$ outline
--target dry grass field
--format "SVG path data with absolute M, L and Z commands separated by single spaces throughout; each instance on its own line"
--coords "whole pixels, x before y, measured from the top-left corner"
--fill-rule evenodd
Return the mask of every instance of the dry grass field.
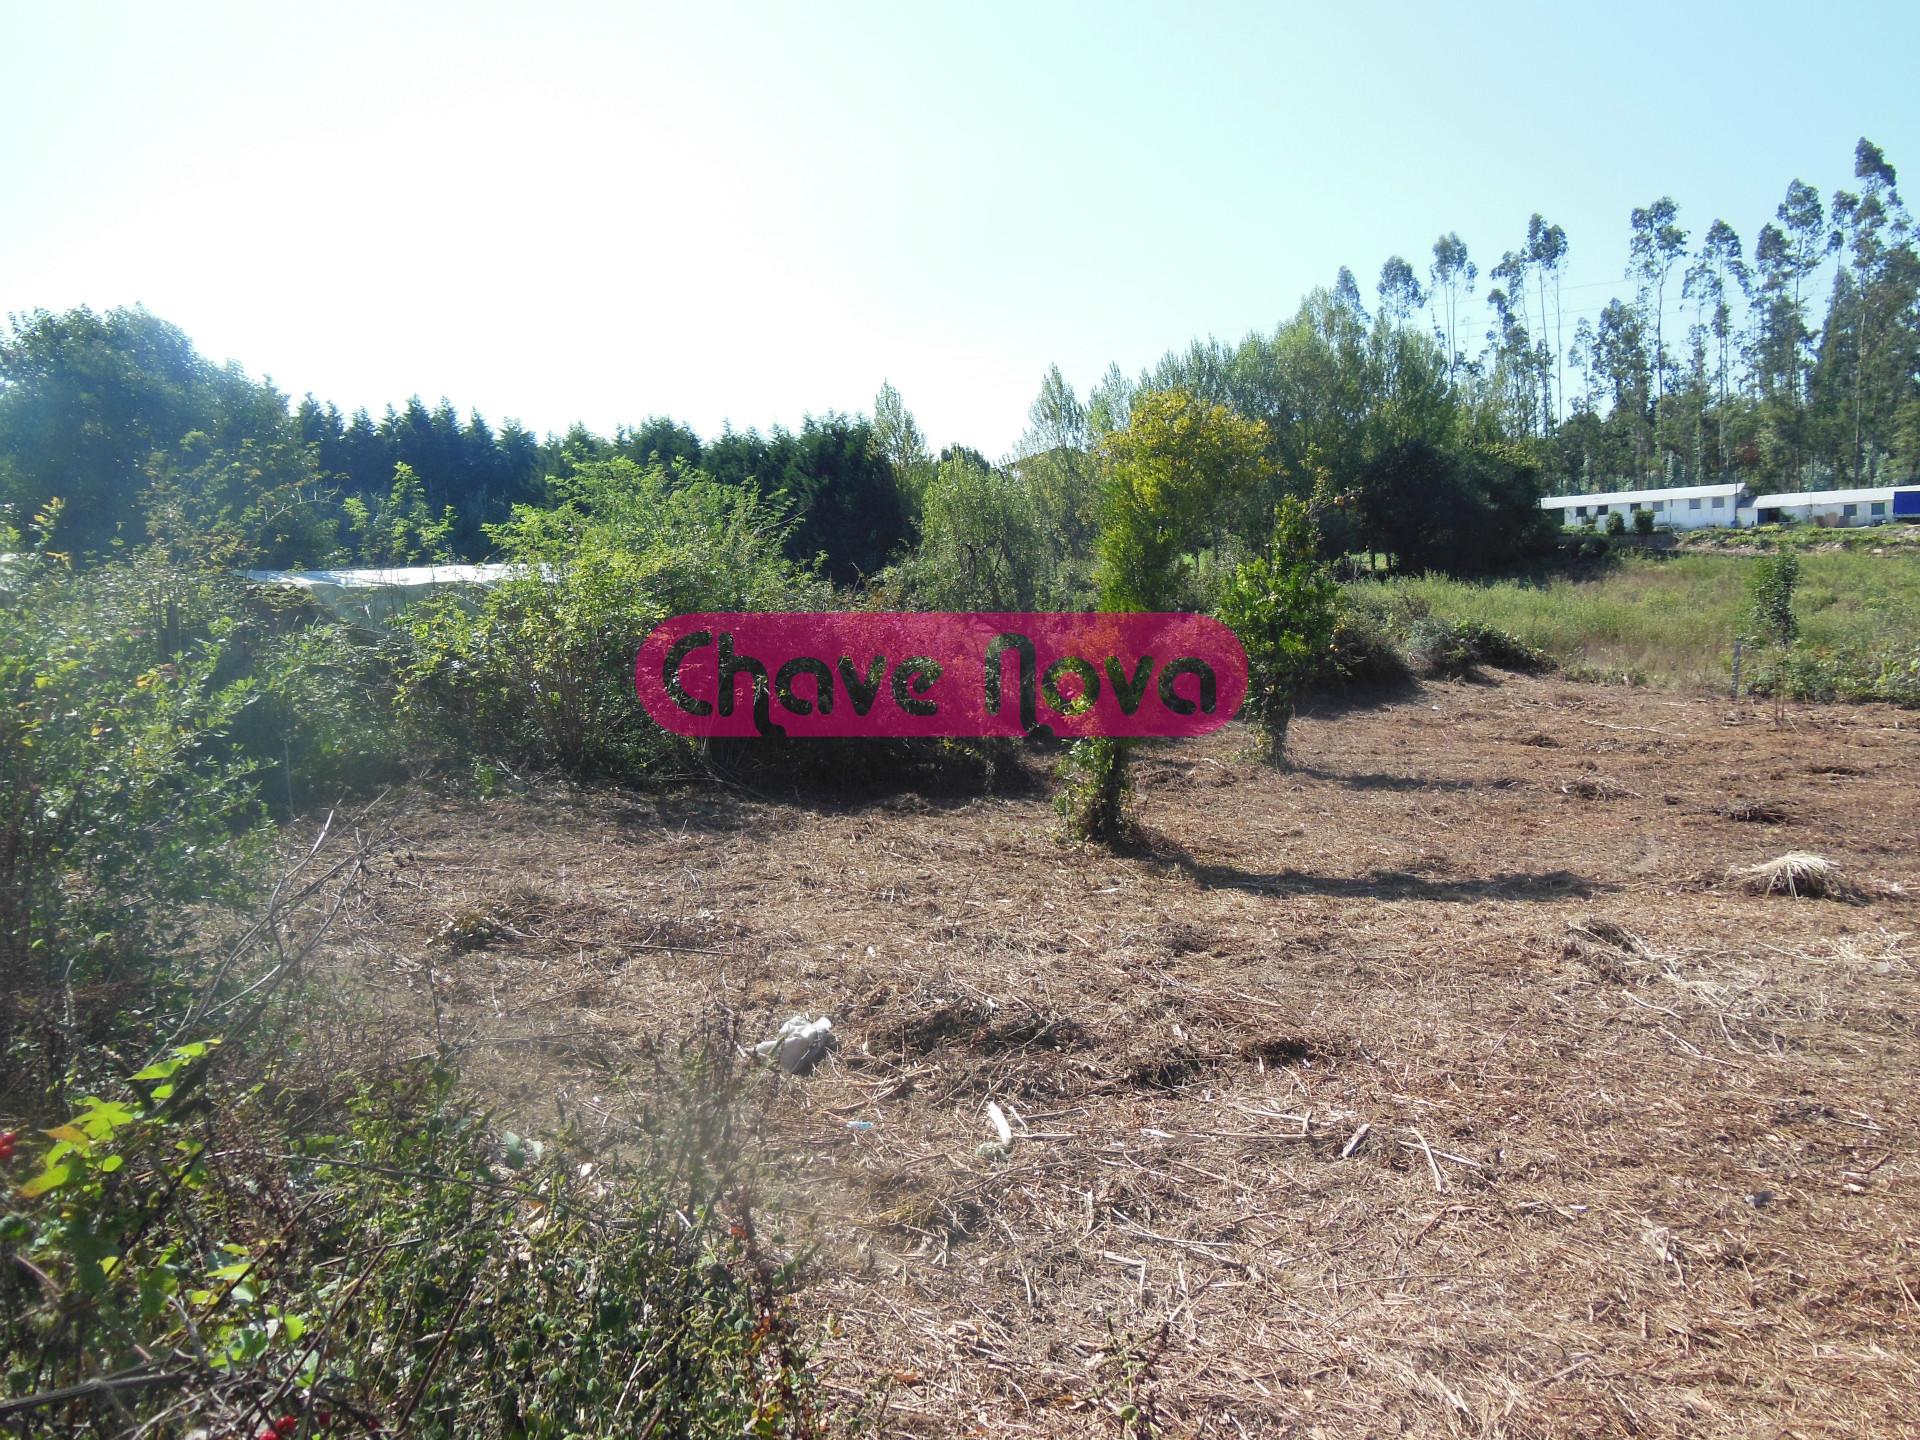
M 534 1133 L 591 1135 L 650 1102 L 659 1057 L 716 1023 L 752 1041 L 792 1014 L 831 1015 L 838 1048 L 808 1075 L 757 1074 L 741 1117 L 742 1142 L 762 1162 L 761 1235 L 810 1258 L 796 1310 L 818 1326 L 825 1403 L 887 1435 L 1920 1435 L 1920 903 L 1920 722 L 1877 707 L 1731 710 L 1725 702 L 1508 677 L 1429 687 L 1387 706 L 1306 716 L 1285 771 L 1246 762 L 1238 729 L 1145 753 L 1137 773 L 1141 844 L 1125 855 L 1059 847 L 1041 785 L 981 796 L 880 789 L 857 800 L 730 790 L 405 801 L 393 850 L 332 950 L 330 975 L 372 1031 L 410 1048 L 451 1047 L 472 1082 Z M 1729 872 L 1794 850 L 1826 856 L 1850 889 L 1841 899 L 1752 894 Z M 989 1101 L 1004 1109 L 1014 1143 L 993 1151 Z

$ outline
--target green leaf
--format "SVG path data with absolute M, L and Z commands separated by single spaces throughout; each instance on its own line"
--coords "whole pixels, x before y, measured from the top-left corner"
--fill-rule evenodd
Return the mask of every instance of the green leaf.
M 62 1161 L 51 1165 L 21 1187 L 21 1194 L 29 1199 L 39 1196 L 70 1182 L 77 1168 L 71 1161 Z

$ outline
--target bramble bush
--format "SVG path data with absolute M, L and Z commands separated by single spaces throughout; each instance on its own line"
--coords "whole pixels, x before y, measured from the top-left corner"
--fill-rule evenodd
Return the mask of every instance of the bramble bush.
M 10 1149 L 0 1166 L 23 1177 L 12 1210 L 0 1217 L 0 1420 L 60 1434 L 367 1435 L 579 1437 L 624 1433 L 725 1437 L 808 1435 L 816 1429 L 814 1401 L 784 1301 L 794 1273 L 761 1253 L 728 1126 L 738 1080 L 714 1050 L 691 1056 L 680 1102 L 622 1138 L 624 1160 L 598 1163 L 504 1130 L 458 1097 L 451 1074 L 432 1063 L 385 1075 L 330 1103 L 281 1093 L 273 1070 L 252 1083 L 221 1061 L 248 1048 L 207 1040 L 174 1047 L 112 1099 L 89 1098 L 31 1154 Z M 291 1114 L 328 1117 L 317 1129 L 290 1128 Z
M 178 634 L 182 596 L 125 566 L 75 575 L 56 557 L 36 553 L 12 574 L 0 596 L 0 1046 L 11 1081 L 57 1086 L 77 1047 L 141 1028 L 164 986 L 161 958 L 179 939 L 186 906 L 239 900 L 250 893 L 261 855 L 254 759 L 234 752 L 228 732 L 258 691 L 254 679 L 220 679 L 221 659 L 235 627 L 221 616 L 191 640 Z
M 262 872 L 265 806 L 326 800 L 395 774 L 401 764 L 383 665 L 375 651 L 332 624 L 287 624 L 224 572 L 180 569 L 152 556 L 78 571 L 44 549 L 25 552 L 0 583 L 0 1045 L 11 1079 L 58 1086 L 73 1047 L 141 1032 L 168 991 L 189 906 L 230 905 L 249 899 Z

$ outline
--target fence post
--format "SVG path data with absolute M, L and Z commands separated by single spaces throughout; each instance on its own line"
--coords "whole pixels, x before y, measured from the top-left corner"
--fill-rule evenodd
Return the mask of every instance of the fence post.
M 1732 687 L 1729 699 L 1737 701 L 1741 692 L 1742 646 L 1740 637 L 1734 639 L 1732 670 Z

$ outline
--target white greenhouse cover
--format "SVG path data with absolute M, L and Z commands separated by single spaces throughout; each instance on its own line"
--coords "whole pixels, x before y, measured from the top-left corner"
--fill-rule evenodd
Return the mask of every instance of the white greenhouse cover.
M 251 570 L 242 572 L 245 578 L 256 583 L 301 590 L 337 621 L 365 629 L 380 630 L 405 606 L 452 586 L 489 586 L 523 571 L 523 566 L 509 563 L 483 563 L 303 571 Z

